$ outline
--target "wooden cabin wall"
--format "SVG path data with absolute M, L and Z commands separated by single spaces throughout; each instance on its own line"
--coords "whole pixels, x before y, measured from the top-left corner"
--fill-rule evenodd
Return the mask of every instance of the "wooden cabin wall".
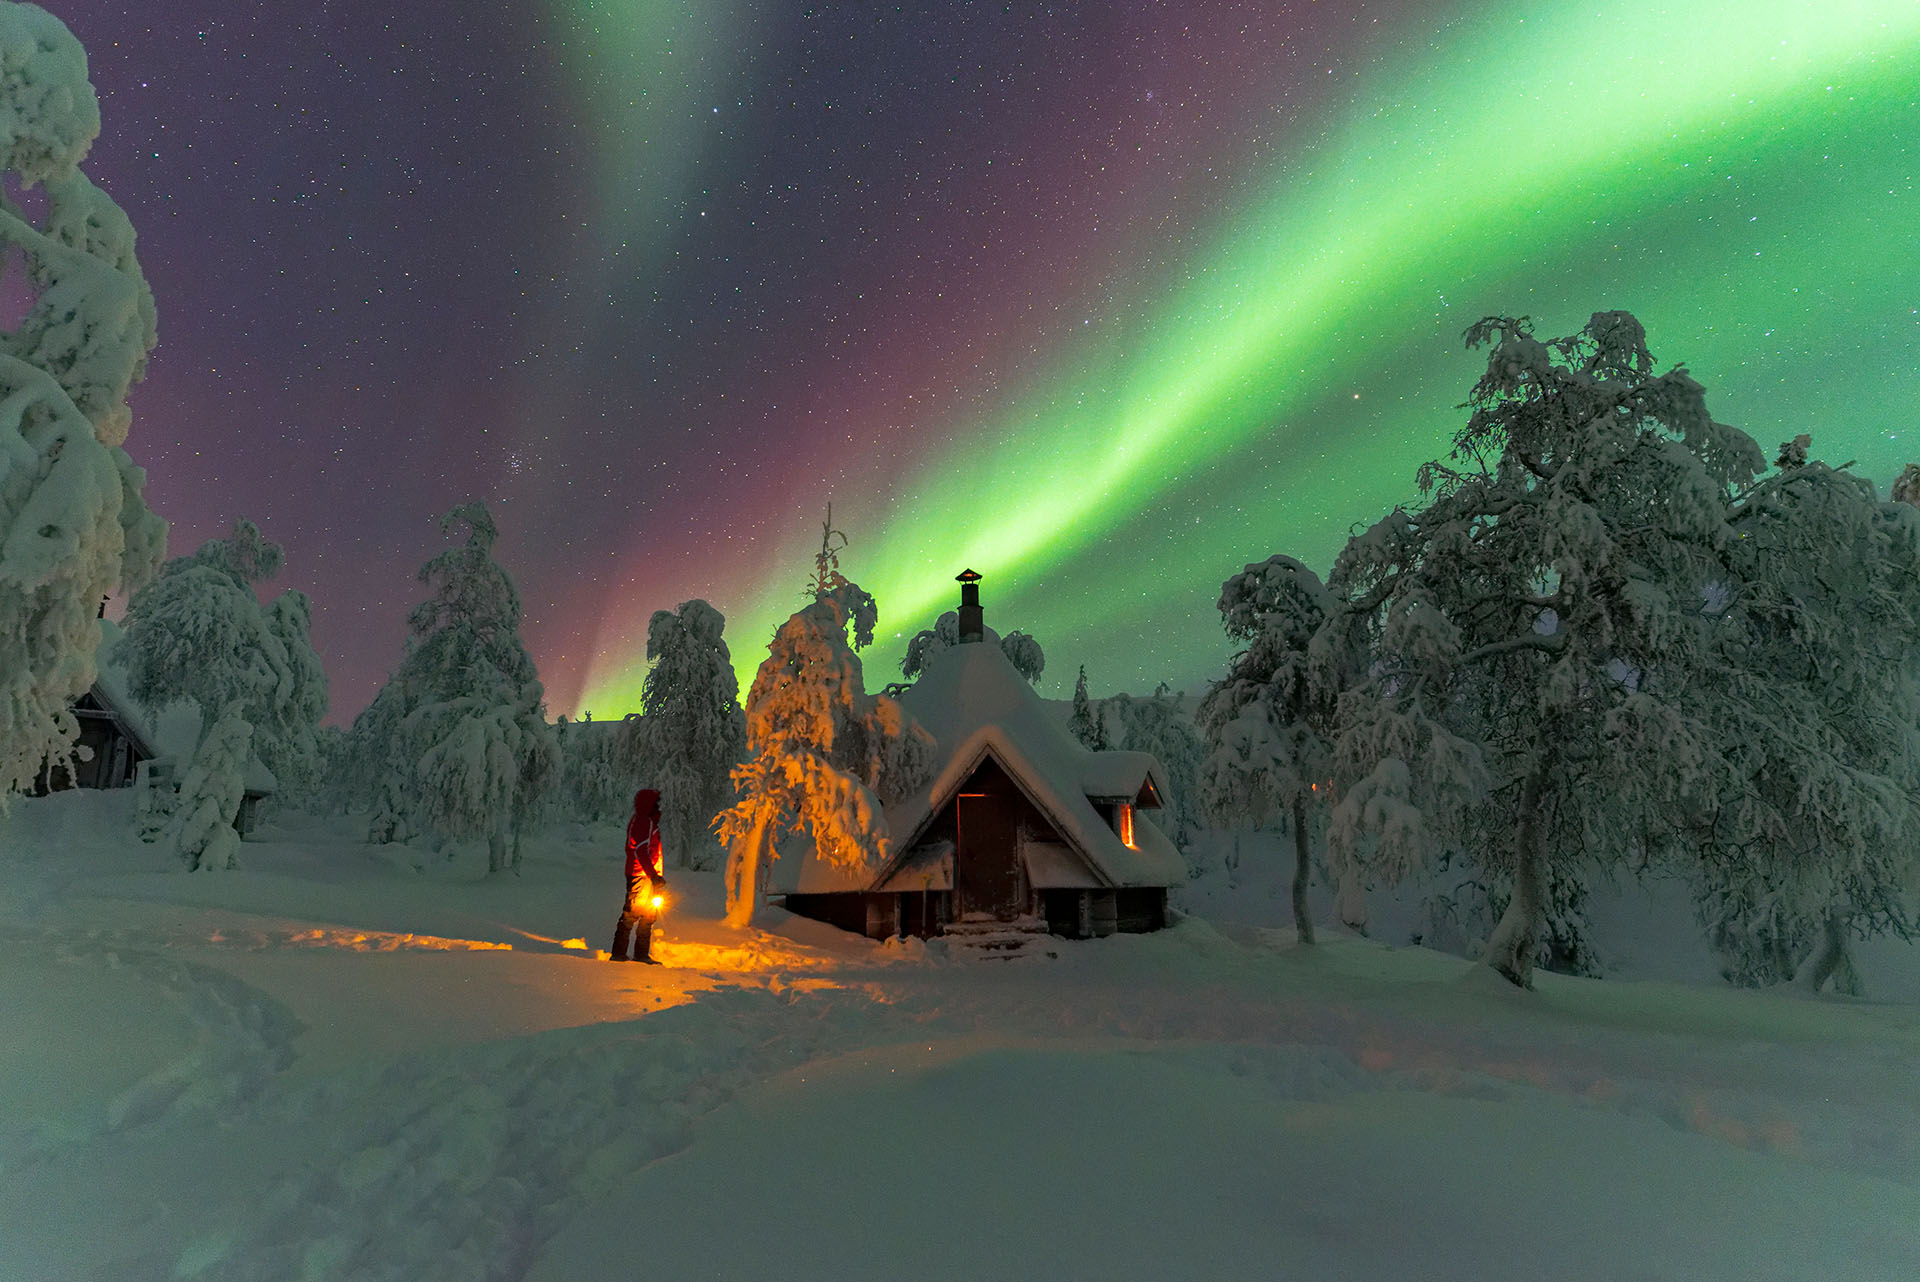
M 1145 933 L 1162 929 L 1166 924 L 1166 890 L 1159 887 L 1132 887 L 1115 890 L 1116 930 L 1125 933 Z
M 29 795 L 40 796 L 74 787 L 101 789 L 129 786 L 133 781 L 139 753 L 111 714 L 99 709 L 87 695 L 73 706 L 81 730 L 75 746 L 90 751 L 90 759 L 78 761 L 71 774 L 65 764 L 43 767 Z
M 1064 838 L 995 760 L 987 757 L 958 789 L 956 814 L 952 805 L 944 809 L 938 821 L 950 822 L 955 843 L 955 912 L 960 914 L 986 912 L 1004 920 L 1044 911 L 1042 897 L 1029 886 L 1019 852 L 1021 839 L 1063 842 Z

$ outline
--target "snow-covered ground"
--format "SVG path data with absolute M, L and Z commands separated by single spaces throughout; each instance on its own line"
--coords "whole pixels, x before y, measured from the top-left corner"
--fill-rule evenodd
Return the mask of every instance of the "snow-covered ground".
M 0 1279 L 285 1279 L 1228 1278 L 1911 1279 L 1920 1276 L 1920 1007 L 1900 1001 L 1815 1000 L 1653 979 L 1586 981 L 1544 974 L 1526 995 L 1443 953 L 1342 937 L 1307 951 L 1268 921 L 1274 879 L 1206 888 L 1196 916 L 1159 935 L 1067 944 L 1015 961 L 984 961 L 933 945 L 875 945 L 772 912 L 765 932 L 742 936 L 720 927 L 717 877 L 679 876 L 656 968 L 599 960 L 621 894 L 617 833 L 576 831 L 534 845 L 521 876 L 485 879 L 472 859 L 414 869 L 412 851 L 362 847 L 346 827 L 267 828 L 234 873 L 185 874 L 130 836 L 128 792 L 16 802 L 0 843 Z M 1644 976 L 1658 954 L 1622 928 L 1610 946 Z

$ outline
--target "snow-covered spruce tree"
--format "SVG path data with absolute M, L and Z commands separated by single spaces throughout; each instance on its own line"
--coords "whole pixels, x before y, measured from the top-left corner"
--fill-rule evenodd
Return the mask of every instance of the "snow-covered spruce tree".
M 1889 932 L 1910 938 L 1915 923 L 1902 887 L 1917 865 L 1913 842 L 1920 833 L 1920 676 L 1911 659 L 1920 641 L 1920 516 L 1907 503 L 1881 503 L 1869 481 L 1808 458 L 1809 437 L 1783 445 L 1775 470 L 1739 494 L 1728 521 L 1735 532 L 1726 579 L 1715 585 L 1714 657 L 1700 695 L 1718 721 L 1727 776 L 1713 804 L 1699 811 L 1699 911 L 1730 981 L 1756 985 L 1795 980 L 1815 992 L 1830 979 L 1847 992 L 1859 987 L 1847 944 L 1851 937 Z
M 346 734 L 346 750 L 336 763 L 334 789 L 343 798 L 347 812 L 362 804 L 368 809 L 367 843 L 382 844 L 405 841 L 416 835 L 409 824 L 405 799 L 406 779 L 395 763 L 403 698 L 391 675 L 367 706 L 358 714 Z
M 682 602 L 677 611 L 655 611 L 648 625 L 647 658 L 655 662 L 642 683 L 642 718 L 656 743 L 674 745 L 671 752 L 655 754 L 655 770 L 642 781 L 661 792 L 661 827 L 665 853 L 676 867 L 711 867 L 712 822 L 733 800 L 730 772 L 744 758 L 746 747 L 745 719 L 738 700 L 738 682 L 723 634 L 725 617 L 704 600 Z
M 126 399 L 156 341 L 154 301 L 134 253 L 134 230 L 122 211 L 77 168 L 100 131 L 99 108 L 81 45 L 58 19 L 32 4 L 0 4 L 0 165 L 20 189 L 44 188 L 45 210 L 37 225 L 16 200 L 0 192 L 0 249 L 20 252 L 33 305 L 16 328 L 0 334 L 0 808 L 13 791 L 30 786 L 43 767 L 68 756 L 79 732 L 68 705 L 94 681 L 100 601 L 119 587 L 136 588 L 152 576 L 163 554 L 166 527 L 142 502 L 144 475 L 123 448 L 132 418 Z
M 830 598 L 839 601 L 846 624 L 852 628 L 851 645 L 856 652 L 871 645 L 878 619 L 877 604 L 872 596 L 846 577 L 839 568 L 838 554 L 848 543 L 846 535 L 832 526 L 830 504 L 823 526 L 822 546 L 814 558 L 814 572 L 806 587 L 806 597 L 816 602 Z
M 130 693 L 156 711 L 183 701 L 198 705 L 203 736 L 212 719 L 229 711 L 250 722 L 254 752 L 287 791 L 303 796 L 319 784 L 318 728 L 327 704 L 327 679 L 310 640 L 310 602 L 304 593 L 289 589 L 262 608 L 254 585 L 278 575 L 284 562 L 282 549 L 264 538 L 252 522 L 236 518 L 226 539 L 209 540 L 190 556 L 170 560 L 156 579 L 131 598 L 116 656 L 127 669 Z
M 630 727 L 636 727 L 640 719 L 636 713 L 618 722 L 594 721 L 589 712 L 582 720 L 569 721 L 562 716 L 555 726 L 555 739 L 562 763 L 560 784 L 549 792 L 553 807 L 565 817 L 586 822 L 622 822 L 630 812 L 638 772 L 617 764 L 617 750 Z
M 750 924 L 762 897 L 765 874 L 784 837 L 804 833 L 828 861 L 846 867 L 875 869 L 890 853 L 882 805 L 925 782 L 933 769 L 935 743 L 892 697 L 866 694 L 861 661 L 848 641 L 851 607 L 873 599 L 844 579 L 823 578 L 817 585 L 821 595 L 779 628 L 756 675 L 746 706 L 747 759 L 732 772 L 737 800 L 717 818 L 716 830 L 728 851 L 726 869 L 727 921 L 736 927 Z
M 196 750 L 214 720 L 230 711 L 251 724 L 262 717 L 263 708 L 287 662 L 283 644 L 269 629 L 253 585 L 278 573 L 284 559 L 280 548 L 263 538 L 251 521 L 235 519 L 226 540 L 210 540 L 193 554 L 168 561 L 158 577 L 130 598 L 116 657 L 126 670 L 130 695 L 156 713 L 179 703 L 192 703 L 201 719 L 194 743 Z
M 958 613 L 950 611 L 939 616 L 933 629 L 923 630 L 910 639 L 901 666 L 902 675 L 909 681 L 916 680 L 935 656 L 959 644 Z M 1019 673 L 1030 683 L 1036 683 L 1045 670 L 1045 655 L 1038 642 L 1029 634 L 1016 630 L 999 638 L 1000 648 Z
M 196 763 L 214 718 L 234 717 L 247 723 L 249 748 L 272 773 L 286 799 L 304 801 L 320 786 L 317 728 L 326 708 L 327 680 L 309 640 L 309 604 L 304 594 L 289 589 L 263 610 L 253 585 L 280 572 L 283 552 L 245 519 L 236 519 L 227 538 L 208 541 L 192 555 L 168 561 L 160 576 L 132 596 L 115 655 L 127 672 L 129 693 L 155 711 L 180 703 L 193 704 L 201 719 L 189 763 Z
M 178 797 L 167 820 L 163 834 L 164 842 L 178 852 L 190 870 L 225 870 L 235 868 L 240 840 L 234 821 L 243 800 L 245 774 L 253 755 L 251 725 L 230 708 L 209 726 L 181 782 Z
M 1315 682 L 1310 674 L 1309 647 L 1334 605 L 1318 575 L 1291 556 L 1275 555 L 1224 581 L 1218 603 L 1226 634 L 1245 647 L 1233 657 L 1226 677 L 1214 684 L 1201 702 L 1196 719 L 1207 749 L 1197 773 L 1199 806 L 1219 824 L 1263 829 L 1277 817 L 1288 825 L 1296 848 L 1291 905 L 1299 939 L 1311 945 L 1315 938 L 1308 906 L 1313 826 L 1322 822 L 1331 797 L 1333 727 L 1338 683 Z
M 310 812 L 316 814 L 345 814 L 351 810 L 353 798 L 345 786 L 351 773 L 348 761 L 353 746 L 349 732 L 337 726 L 321 726 L 314 739 L 320 785 L 306 801 Z
M 441 528 L 466 527 L 466 541 L 435 556 L 418 573 L 430 592 L 408 617 L 409 639 L 404 659 L 355 729 L 370 739 L 386 737 L 376 787 L 376 822 L 402 832 L 407 826 L 442 843 L 478 837 L 487 841 L 489 873 L 518 867 L 521 834 L 559 767 L 553 733 L 545 719 L 541 683 L 518 632 L 522 605 L 510 578 L 490 554 L 498 532 L 484 502 L 457 505 L 442 518 Z
M 1153 754 L 1162 769 L 1168 791 L 1160 824 L 1179 845 L 1188 841 L 1195 826 L 1199 767 L 1205 747 L 1184 706 L 1184 694 L 1173 695 L 1163 683 L 1152 696 L 1137 698 L 1123 692 L 1102 702 L 1102 722 L 1110 727 L 1110 746 Z
M 1109 745 L 1100 706 L 1089 698 L 1085 666 L 1080 666 L 1074 690 L 1068 729 L 1075 739 L 1088 749 L 1096 751 L 1105 750 Z
M 1485 963 L 1518 985 L 1529 985 L 1553 884 L 1575 885 L 1582 868 L 1615 871 L 1680 849 L 1680 827 L 1710 784 L 1716 729 L 1687 695 L 1708 656 L 1702 587 L 1719 574 L 1735 539 L 1724 518 L 1730 490 L 1759 473 L 1764 461 L 1750 439 L 1709 416 L 1701 387 L 1680 368 L 1656 375 L 1640 324 L 1624 312 L 1597 313 L 1577 335 L 1539 341 L 1524 320 L 1490 317 L 1467 330 L 1468 345 L 1492 347 L 1450 462 L 1424 464 L 1417 481 L 1430 502 L 1418 512 L 1397 510 L 1351 541 L 1336 563 L 1329 591 L 1369 631 L 1373 652 L 1364 678 L 1341 698 L 1334 752 L 1337 803 L 1330 828 L 1330 859 L 1387 882 L 1436 848 L 1467 854 L 1510 891 L 1485 953 Z
M 1920 508 L 1920 464 L 1908 463 L 1891 485 L 1891 497 L 1892 501 Z
M 321 743 L 320 723 L 328 707 L 328 681 L 320 659 L 311 642 L 311 602 L 305 593 L 290 588 L 273 599 L 265 609 L 266 632 L 278 642 L 286 662 L 275 674 L 275 686 L 264 701 L 262 720 L 255 726 L 254 747 L 279 784 L 276 799 L 290 804 L 311 805 L 320 796 L 327 774 L 327 759 Z

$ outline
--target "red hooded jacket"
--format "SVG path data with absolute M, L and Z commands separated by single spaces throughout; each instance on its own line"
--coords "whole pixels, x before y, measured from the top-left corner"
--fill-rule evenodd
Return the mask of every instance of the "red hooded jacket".
M 663 882 L 661 834 L 659 824 L 660 812 L 658 791 L 644 788 L 635 794 L 634 811 L 626 830 L 626 873 L 629 878 L 644 875 L 656 883 Z

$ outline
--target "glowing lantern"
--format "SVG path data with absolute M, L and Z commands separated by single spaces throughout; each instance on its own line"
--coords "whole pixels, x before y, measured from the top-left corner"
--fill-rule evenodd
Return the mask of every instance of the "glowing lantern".
M 1121 803 L 1118 808 L 1118 833 L 1123 843 L 1130 848 L 1137 848 L 1134 836 L 1134 809 L 1132 803 Z

